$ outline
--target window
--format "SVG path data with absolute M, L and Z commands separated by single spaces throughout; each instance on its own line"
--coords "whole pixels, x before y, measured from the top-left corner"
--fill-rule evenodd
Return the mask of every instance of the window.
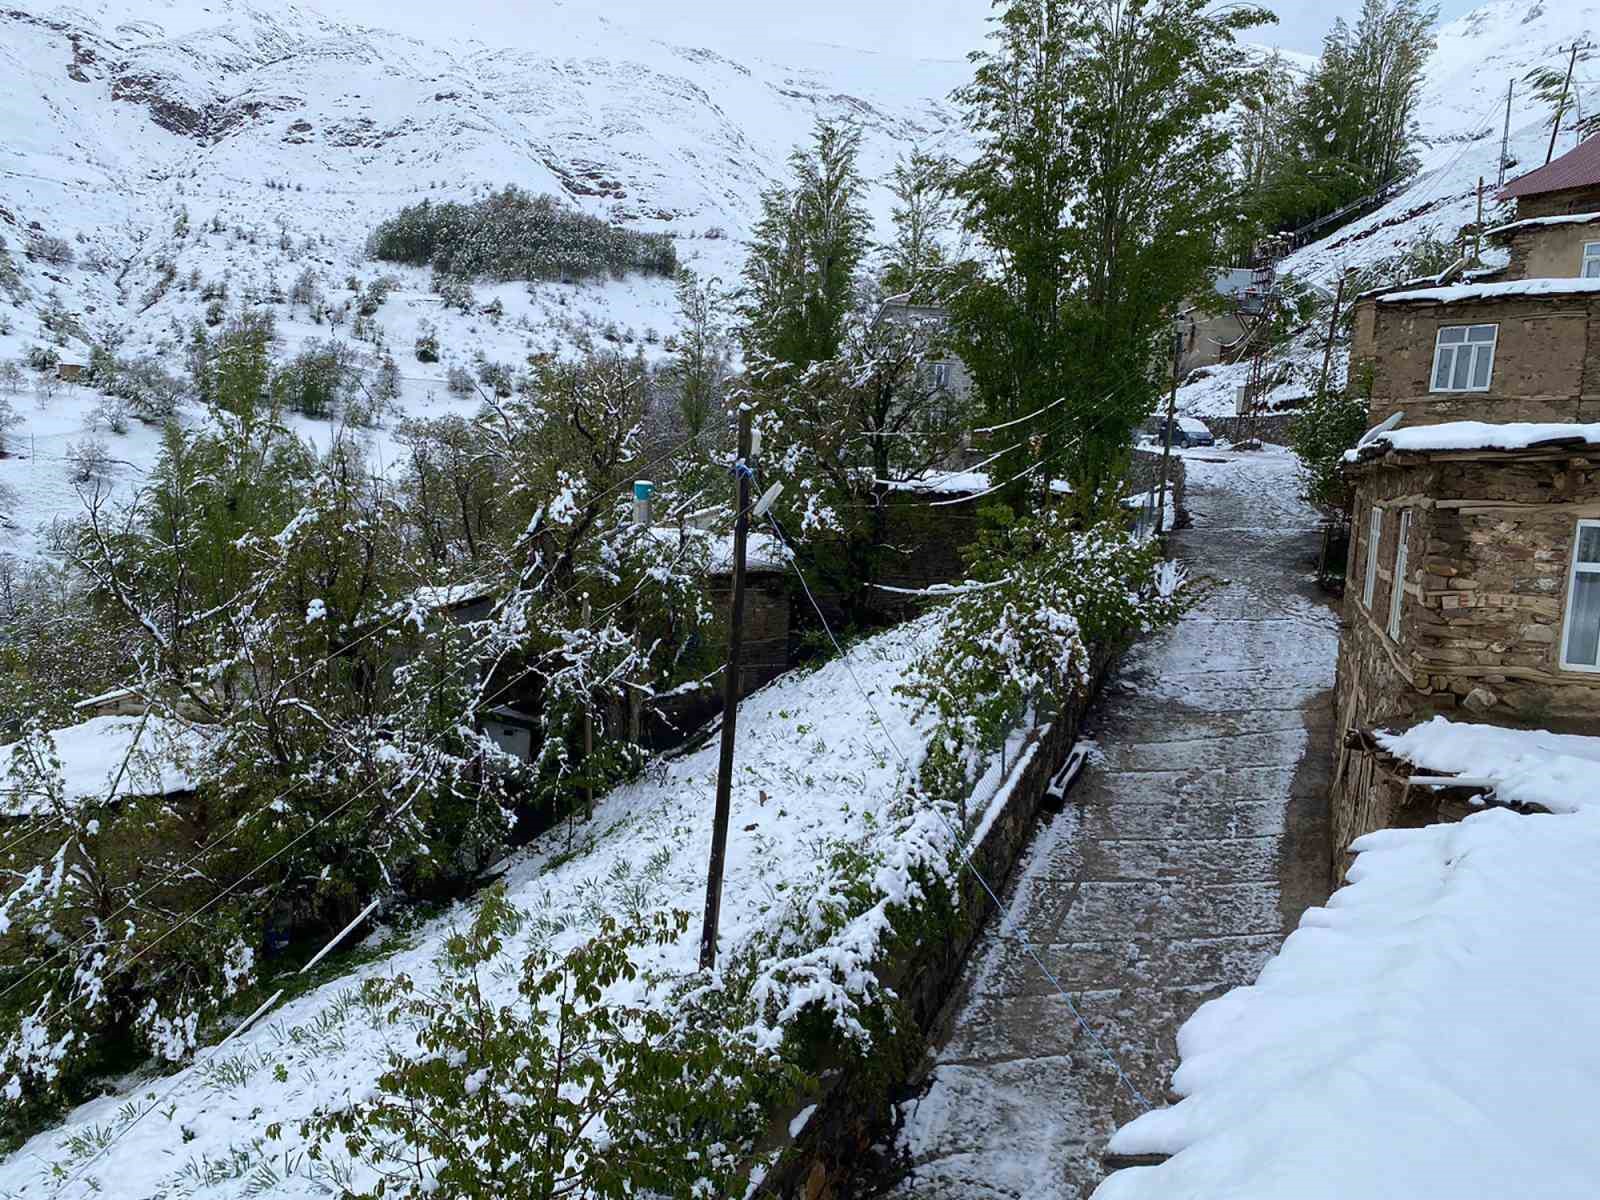
M 1590 242 L 1584 244 L 1581 277 L 1592 278 L 1600 277 L 1600 242 Z
M 1381 540 L 1383 513 L 1381 508 L 1375 505 L 1370 509 L 1365 572 L 1362 599 L 1362 606 L 1370 610 L 1374 600 L 1378 561 L 1379 544 Z
M 950 365 L 947 361 L 934 364 L 934 383 L 936 388 L 941 389 L 948 388 L 950 381 Z
M 1404 583 L 1407 570 L 1408 544 L 1412 513 L 1410 509 L 1403 509 L 1400 514 L 1400 521 L 1391 589 L 1388 631 L 1390 638 L 1397 641 L 1399 637 L 1404 593 Z
M 1498 326 L 1493 324 L 1440 327 L 1437 338 L 1431 390 L 1435 392 L 1458 391 L 1488 391 L 1490 384 Z
M 1574 549 L 1566 617 L 1561 665 L 1569 670 L 1600 671 L 1600 521 L 1578 521 Z

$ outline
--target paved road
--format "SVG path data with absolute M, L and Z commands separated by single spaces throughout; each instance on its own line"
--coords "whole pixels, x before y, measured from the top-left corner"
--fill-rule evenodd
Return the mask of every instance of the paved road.
M 905 1200 L 1087 1197 L 1104 1175 L 1099 1156 L 1113 1128 L 1139 1112 L 1136 1101 L 1014 935 L 1024 934 L 1071 993 L 1081 1012 L 1144 1095 L 1159 1104 L 1176 1063 L 1176 1029 L 1202 1001 L 1253 978 L 1306 908 L 1327 899 L 1326 796 L 1337 623 L 1310 580 L 1315 516 L 1295 499 L 1293 459 L 1282 451 L 1253 456 L 1222 453 L 1189 457 L 1189 500 L 1195 526 L 1174 537 L 1175 554 L 1218 586 L 1179 626 L 1129 655 L 1091 724 L 1104 757 L 1081 778 L 1066 811 L 1041 829 L 1019 863 L 1006 895 L 1006 921 L 992 921 L 945 1016 L 946 1029 L 925 1095 L 906 1104 L 898 1154 L 910 1171 L 887 1193 Z

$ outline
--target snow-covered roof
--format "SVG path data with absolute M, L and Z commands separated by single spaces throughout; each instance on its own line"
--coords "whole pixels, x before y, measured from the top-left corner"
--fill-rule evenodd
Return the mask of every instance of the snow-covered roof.
M 774 535 L 753 527 L 747 536 L 746 557 L 746 571 L 767 572 L 782 572 L 789 569 L 790 556 L 786 547 Z M 708 570 L 713 574 L 731 574 L 733 562 L 733 533 L 720 533 L 686 526 L 682 533 L 686 540 L 700 542 L 706 549 Z M 648 532 L 657 540 L 674 548 L 679 545 L 679 530 L 674 527 L 654 526 Z
M 1591 137 L 1558 158 L 1509 182 L 1497 195 L 1498 199 L 1538 195 L 1579 187 L 1600 185 L 1600 138 Z
M 1169 1200 L 1178 1196 L 1260 1200 L 1341 1200 L 1346 1197 L 1449 1197 L 1453 1200 L 1590 1196 L 1600 1175 L 1600 1140 L 1593 1137 L 1595 1080 L 1600 1079 L 1600 1021 L 1594 1001 L 1600 970 L 1600 808 L 1569 815 L 1520 815 L 1501 808 L 1477 813 L 1458 823 L 1381 831 L 1358 839 L 1349 883 L 1320 908 L 1311 908 L 1253 986 L 1237 988 L 1202 1006 L 1178 1032 L 1181 1065 L 1172 1081 L 1183 1101 L 1142 1115 L 1113 1136 L 1113 1153 L 1172 1155 L 1160 1165 L 1119 1170 L 1101 1184 L 1093 1200 Z
M 1585 295 L 1600 294 L 1600 278 L 1535 278 L 1496 283 L 1476 283 L 1389 292 L 1377 296 L 1377 303 L 1425 302 L 1448 303 L 1471 300 L 1485 300 L 1554 295 Z
M 1499 237 L 1530 228 L 1576 224 L 1600 223 L 1600 212 L 1587 212 L 1583 213 L 1559 215 L 1522 219 L 1492 228 L 1484 232 L 1486 237 Z
M 888 481 L 884 484 L 889 490 L 921 494 L 964 496 L 987 492 L 994 486 L 989 473 L 981 471 L 929 471 L 918 477 L 899 481 Z M 1059 495 L 1071 494 L 1071 485 L 1065 480 L 1057 479 L 1050 482 L 1050 492 Z
M 415 604 L 427 609 L 450 608 L 486 599 L 494 595 L 497 586 L 492 581 L 473 581 L 459 584 L 418 588 L 411 596 Z
M 151 715 L 141 732 L 141 716 L 102 716 L 49 732 L 62 768 L 63 797 L 66 801 L 107 800 L 117 796 L 166 794 L 195 786 L 198 766 L 212 742 L 213 732 L 185 722 Z M 18 778 L 12 774 L 13 753 L 19 743 L 0 744 L 0 812 L 13 816 L 26 815 L 41 808 L 42 797 L 20 791 Z M 112 785 L 130 748 L 134 751 L 113 794 Z
M 1454 421 L 1439 424 L 1393 429 L 1375 436 L 1372 440 L 1345 453 L 1345 462 L 1355 462 L 1381 456 L 1391 451 L 1418 453 L 1491 450 L 1516 451 L 1548 447 L 1600 445 L 1600 423 L 1567 423 Z
M 1374 737 L 1387 752 L 1426 771 L 1472 779 L 1492 780 L 1496 798 L 1507 803 L 1540 806 L 1554 812 L 1571 812 L 1586 807 L 1600 809 L 1600 737 L 1557 734 L 1541 730 L 1515 730 L 1436 717 L 1401 733 L 1376 731 Z

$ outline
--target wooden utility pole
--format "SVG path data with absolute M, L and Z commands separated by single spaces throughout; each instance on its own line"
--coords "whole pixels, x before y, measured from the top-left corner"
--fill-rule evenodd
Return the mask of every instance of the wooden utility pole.
M 1546 166 L 1551 161 L 1556 143 L 1568 93 L 1574 71 L 1577 54 L 1581 48 L 1585 48 L 1585 44 L 1574 41 L 1569 59 L 1569 67 L 1565 77 L 1553 124 L 1546 160 Z
M 1156 534 L 1161 535 L 1164 531 L 1165 502 L 1167 491 L 1178 385 L 1179 364 L 1183 343 L 1183 329 L 1180 317 L 1175 317 L 1173 329 L 1172 366 L 1165 434 L 1155 526 Z
M 1509 139 L 1509 128 L 1514 88 L 1514 79 L 1508 82 L 1508 86 L 1501 148 L 1499 162 L 1497 189 L 1504 185 L 1507 163 Z
M 731 781 L 740 687 L 740 662 L 743 632 L 745 566 L 748 536 L 752 471 L 748 462 L 751 455 L 751 418 L 749 406 L 741 405 L 738 414 L 738 453 L 734 469 L 736 518 L 733 551 L 733 581 L 727 661 L 724 680 L 724 705 L 705 911 L 702 929 L 700 967 L 707 970 L 715 964 L 720 913 L 720 905 L 731 805 Z
M 1348 281 L 1355 272 L 1355 268 L 1348 268 L 1340 275 L 1329 323 L 1325 346 L 1325 351 L 1319 381 L 1318 400 L 1325 398 L 1331 365 L 1331 359 L 1337 326 Z
M 593 717 L 590 703 L 584 705 L 583 728 L 584 772 L 587 777 L 592 768 L 591 760 L 593 751 Z M 594 790 L 592 778 L 584 784 L 586 819 L 592 820 L 594 808 Z M 591 620 L 591 602 L 587 594 L 583 601 L 582 616 L 584 627 L 588 630 Z
M 1474 238 L 1473 261 L 1475 265 L 1481 264 L 1481 244 L 1483 229 L 1483 206 L 1485 182 L 1484 177 L 1480 176 L 1477 189 L 1477 210 L 1474 231 Z

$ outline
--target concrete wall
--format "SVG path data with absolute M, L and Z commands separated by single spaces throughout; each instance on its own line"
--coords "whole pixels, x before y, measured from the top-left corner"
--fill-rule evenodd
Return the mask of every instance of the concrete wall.
M 1337 684 L 1341 736 L 1382 724 L 1403 729 L 1439 713 L 1455 719 L 1590 733 L 1600 719 L 1600 675 L 1560 668 L 1571 556 L 1578 518 L 1600 516 L 1600 453 L 1547 453 L 1400 459 L 1354 470 L 1356 499 Z M 1396 822 L 1395 797 L 1374 796 L 1372 756 L 1346 748 L 1337 774 L 1333 800 L 1336 869 L 1352 837 Z M 1363 606 L 1372 504 L 1385 507 L 1372 605 Z M 1393 579 L 1402 508 L 1412 512 L 1406 578 Z M 1404 588 L 1398 638 L 1386 632 L 1394 588 Z
M 1600 420 L 1600 300 L 1579 295 L 1470 300 L 1444 304 L 1429 302 L 1378 303 L 1363 301 L 1357 317 L 1357 336 L 1352 346 L 1352 372 L 1369 360 L 1374 368 L 1371 420 L 1375 424 L 1397 411 L 1404 411 L 1406 427 L 1459 420 L 1576 422 Z M 1490 387 L 1487 392 L 1430 392 L 1436 336 L 1441 325 L 1492 323 L 1500 326 Z M 1371 337 L 1364 336 L 1362 320 L 1371 320 Z
M 1189 314 L 1186 322 L 1184 346 L 1179 359 L 1179 376 L 1183 377 L 1193 370 L 1201 367 L 1214 365 L 1222 361 L 1224 346 L 1234 343 L 1245 334 L 1244 327 L 1235 314 L 1228 312 L 1215 315 L 1194 311 Z

